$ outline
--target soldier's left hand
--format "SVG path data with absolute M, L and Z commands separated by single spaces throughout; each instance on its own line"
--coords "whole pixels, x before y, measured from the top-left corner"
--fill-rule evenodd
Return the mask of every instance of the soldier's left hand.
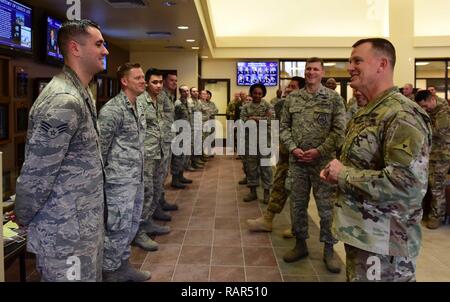
M 303 159 L 303 161 L 307 162 L 311 162 L 315 160 L 319 157 L 320 157 L 320 152 L 316 149 L 314 148 L 304 152 Z
M 331 161 L 331 162 L 327 164 L 320 174 L 321 179 L 329 183 L 333 184 L 337 184 L 338 182 L 338 176 L 344 166 L 343 165 L 339 160 L 335 159 Z

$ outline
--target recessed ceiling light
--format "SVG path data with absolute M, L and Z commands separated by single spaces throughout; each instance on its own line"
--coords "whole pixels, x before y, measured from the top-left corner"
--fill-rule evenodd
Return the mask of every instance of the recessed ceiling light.
M 169 7 L 175 6 L 177 3 L 172 1 L 166 1 L 162 3 L 164 6 Z
M 186 30 L 190 28 L 187 26 L 178 26 L 178 29 L 182 30 Z
M 192 43 L 196 41 L 193 39 L 188 39 L 187 38 L 186 42 Z
M 208 59 L 210 57 L 206 56 L 201 56 L 202 59 Z
M 423 66 L 428 65 L 431 63 L 427 62 L 416 62 L 415 65 L 418 66 Z
M 195 47 L 197 46 L 191 48 L 194 50 L 199 50 L 201 48 L 199 47 Z
M 337 63 L 327 62 L 329 63 L 324 63 L 324 66 L 329 67 L 335 66 L 336 64 Z

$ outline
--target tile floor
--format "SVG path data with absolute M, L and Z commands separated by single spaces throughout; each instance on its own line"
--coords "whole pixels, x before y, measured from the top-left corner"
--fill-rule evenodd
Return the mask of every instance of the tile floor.
M 282 233 L 289 225 L 289 212 L 287 208 L 274 219 L 274 229 L 272 233 L 251 233 L 247 230 L 246 219 L 260 216 L 265 205 L 256 201 L 245 203 L 241 200 L 248 190 L 245 186 L 240 186 L 236 183 L 243 177 L 241 162 L 233 157 L 216 157 L 209 162 L 204 170 L 185 174 L 195 182 L 184 190 L 173 190 L 168 188 L 166 192 L 167 200 L 178 203 L 180 210 L 171 213 L 173 220 L 167 223 L 173 229 L 169 235 L 155 237 L 160 246 L 157 252 L 146 252 L 133 246 L 131 261 L 135 267 L 153 272 L 151 282 L 183 281 L 188 282 L 204 281 L 239 282 L 251 281 L 260 282 L 345 282 L 345 269 L 339 274 L 332 274 L 325 269 L 322 259 L 322 245 L 318 240 L 319 235 L 317 211 L 313 199 L 309 207 L 310 220 L 309 227 L 310 238 L 307 242 L 310 252 L 309 257 L 293 264 L 284 263 L 281 256 L 294 245 L 295 239 L 282 239 Z M 418 260 L 417 281 L 450 281 L 450 226 L 448 225 L 434 231 L 423 228 L 423 248 Z M 36 281 L 40 278 L 34 270 L 34 259 L 27 259 L 28 281 Z M 16 263 L 6 271 L 6 281 L 18 281 Z M 341 259 L 344 268 L 345 255 L 342 243 L 336 245 L 336 250 Z

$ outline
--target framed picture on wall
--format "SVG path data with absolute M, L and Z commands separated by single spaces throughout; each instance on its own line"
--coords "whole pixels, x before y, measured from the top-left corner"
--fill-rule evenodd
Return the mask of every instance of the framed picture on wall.
M 19 66 L 15 66 L 14 71 L 14 82 L 15 90 L 14 88 L 16 98 L 26 98 L 28 95 L 28 74 L 24 68 Z
M 42 92 L 44 89 L 50 82 L 52 78 L 36 78 L 34 81 L 34 85 L 33 102 L 34 102 Z
M 28 121 L 29 111 L 30 105 L 26 102 L 19 102 L 15 104 L 15 132 L 18 133 L 26 132 L 28 128 Z
M 0 141 L 8 140 L 9 138 L 9 104 L 5 103 L 0 103 Z

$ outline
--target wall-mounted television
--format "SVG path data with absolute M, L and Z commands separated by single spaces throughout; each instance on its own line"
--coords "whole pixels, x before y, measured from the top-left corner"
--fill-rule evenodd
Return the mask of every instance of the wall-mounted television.
M 257 83 L 261 83 L 267 86 L 278 86 L 278 62 L 237 62 L 237 86 L 250 86 Z
M 0 48 L 12 51 L 19 51 L 28 54 L 32 54 L 33 45 L 32 20 L 32 8 L 15 1 L 9 0 L 0 0 Z
M 46 16 L 46 44 L 45 42 L 46 47 L 45 51 L 46 57 L 46 61 L 50 63 L 55 63 L 59 64 L 63 62 L 63 57 L 58 46 L 57 41 L 58 32 L 62 24 L 63 23 L 59 20 L 50 16 Z

